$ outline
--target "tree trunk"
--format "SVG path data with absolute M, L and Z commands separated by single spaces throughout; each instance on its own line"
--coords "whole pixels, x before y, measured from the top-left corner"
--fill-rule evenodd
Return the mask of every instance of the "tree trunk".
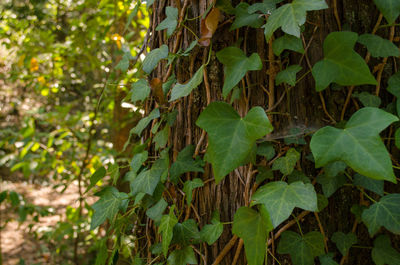
M 341 114 L 349 88 L 338 90 L 326 90 L 320 94 L 315 91 L 315 82 L 309 71 L 314 64 L 323 57 L 322 45 L 325 38 L 330 32 L 347 29 L 361 34 L 371 33 L 379 17 L 379 12 L 372 1 L 337 0 L 336 11 L 334 7 L 334 0 L 326 0 L 330 8 L 325 10 L 309 12 L 302 37 L 306 51 L 305 55 L 291 53 L 287 58 L 278 58 L 271 53 L 271 45 L 265 41 L 264 30 L 245 27 L 233 31 L 229 30 L 231 23 L 227 21 L 227 15 L 221 18 L 219 26 L 212 39 L 211 60 L 207 67 L 204 82 L 188 96 L 174 103 L 178 113 L 176 121 L 171 130 L 169 141 L 172 151 L 171 162 L 175 160 L 179 151 L 189 144 L 197 145 L 201 141 L 200 154 L 206 150 L 207 138 L 201 143 L 202 130 L 194 124 L 200 113 L 210 102 L 223 100 L 222 89 L 224 78 L 223 66 L 216 58 L 215 53 L 223 48 L 240 43 L 240 47 L 248 56 L 254 52 L 259 54 L 263 63 L 263 70 L 249 72 L 239 85 L 243 89 L 240 99 L 234 101 L 233 106 L 243 117 L 251 107 L 260 106 L 265 109 L 274 108 L 269 116 L 274 126 L 273 135 L 281 136 L 290 133 L 290 128 L 305 126 L 314 131 L 321 127 L 341 120 Z M 207 163 L 204 174 L 187 173 L 186 178 L 201 177 L 206 184 L 196 191 L 193 201 L 193 209 L 189 209 L 186 216 L 198 220 L 201 227 L 210 222 L 212 212 L 219 209 L 222 222 L 231 222 L 237 209 L 248 204 L 252 191 L 245 188 L 248 180 L 251 188 L 254 179 L 251 174 L 254 168 L 243 166 L 232 172 L 217 185 L 212 181 L 207 181 L 213 178 L 211 166 Z M 351 232 L 355 218 L 350 212 L 351 205 L 359 200 L 358 193 L 354 193 L 351 189 L 344 188 L 330 200 L 329 206 L 319 217 L 329 239 L 335 231 Z M 150 29 L 152 34 L 150 48 L 154 49 L 168 43 L 170 53 L 178 51 L 174 47 L 185 50 L 195 38 L 191 32 L 185 28 L 180 29 L 168 40 L 163 31 L 155 31 L 156 26 L 165 18 L 165 7 L 171 6 L 183 9 L 186 1 L 163 0 L 154 2 Z M 174 70 L 178 83 L 183 83 L 190 79 L 196 71 L 208 58 L 209 47 L 197 46 L 188 57 L 179 57 Z M 274 79 L 281 65 L 289 60 L 291 64 L 300 63 L 303 68 L 297 77 L 305 75 L 291 91 L 283 85 L 275 86 Z M 208 265 L 212 263 L 232 238 L 232 225 L 225 225 L 223 234 L 216 243 L 201 250 L 206 257 Z M 201 16 L 214 1 L 208 0 L 192 0 L 187 7 L 187 18 L 195 18 Z M 373 264 L 368 249 L 352 249 L 347 264 Z M 318 172 L 306 158 L 306 154 L 303 150 L 302 158 L 297 167 L 314 179 Z M 319 230 L 317 219 L 312 213 L 302 220 L 302 227 L 304 232 Z M 165 80 L 168 72 L 167 62 L 162 62 L 153 72 L 152 76 Z M 219 264 L 232 264 L 239 243 L 238 240 Z M 200 19 L 186 21 L 184 25 L 200 36 Z M 359 107 L 355 100 L 350 100 L 344 118 L 347 119 L 354 110 Z M 372 242 L 363 226 L 358 233 L 359 242 Z M 393 62 L 389 60 L 384 73 L 384 78 L 392 74 Z M 276 255 L 282 264 L 291 264 L 289 257 Z M 277 150 L 284 151 L 286 147 L 281 139 L 276 142 Z M 236 264 L 246 264 L 243 248 Z M 147 102 L 146 110 L 151 110 L 157 104 L 154 99 Z M 379 29 L 380 36 L 388 37 L 389 27 Z M 373 59 L 370 63 L 371 68 L 381 62 Z M 265 93 L 263 87 L 274 92 L 269 96 Z M 364 57 L 366 50 L 355 49 Z M 283 34 L 280 30 L 275 33 L 275 39 Z M 372 90 L 371 86 L 362 87 L 363 91 Z M 294 214 L 299 215 L 300 210 L 295 210 Z M 269 256 L 269 263 L 274 264 Z M 233 6 L 239 1 L 234 1 Z

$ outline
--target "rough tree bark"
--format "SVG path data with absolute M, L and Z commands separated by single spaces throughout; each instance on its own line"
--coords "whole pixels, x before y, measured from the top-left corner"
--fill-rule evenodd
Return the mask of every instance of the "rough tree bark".
M 279 69 L 280 59 L 271 55 L 269 43 L 265 41 L 263 30 L 245 27 L 232 31 L 228 31 L 231 24 L 226 16 L 220 19 L 220 24 L 212 39 L 212 48 L 211 61 L 206 69 L 204 82 L 188 96 L 174 104 L 178 112 L 177 120 L 171 131 L 169 142 L 173 152 L 172 162 L 176 159 L 177 153 L 188 144 L 197 145 L 204 135 L 201 129 L 195 126 L 195 122 L 201 112 L 210 101 L 223 100 L 221 93 L 224 78 L 223 67 L 216 58 L 215 52 L 232 45 L 242 38 L 241 47 L 247 55 L 257 51 L 263 62 L 263 70 L 249 73 L 239 85 L 249 87 L 233 105 L 242 116 L 253 106 L 262 106 L 265 110 L 278 104 L 273 111 L 278 114 L 270 115 L 275 129 L 275 133 L 286 133 L 291 126 L 304 125 L 314 128 L 340 121 L 349 88 L 338 90 L 326 90 L 320 94 L 315 91 L 315 82 L 310 72 L 292 89 L 286 93 L 283 85 L 272 88 L 274 76 Z M 379 18 L 379 12 L 372 1 L 364 0 L 327 0 L 330 9 L 308 13 L 305 31 L 302 35 L 306 49 L 305 55 L 290 55 L 290 62 L 300 62 L 303 69 L 299 76 L 306 74 L 315 63 L 323 57 L 322 44 L 326 36 L 333 31 L 348 29 L 358 33 L 371 33 Z M 218 209 L 221 214 L 221 221 L 232 222 L 235 211 L 248 203 L 249 193 L 247 182 L 254 183 L 252 168 L 245 166 L 238 168 L 217 185 L 212 181 L 207 181 L 213 178 L 211 167 L 207 164 L 204 174 L 197 176 L 207 183 L 197 191 L 193 199 L 193 207 L 188 214 L 191 218 L 200 219 L 201 226 L 210 222 L 212 211 Z M 172 0 L 154 1 L 150 30 L 152 34 L 150 45 L 151 50 L 167 43 L 171 52 L 176 52 L 176 48 L 185 49 L 194 39 L 193 34 L 185 28 L 168 39 L 162 32 L 154 30 L 165 17 L 165 7 L 174 6 L 180 10 L 188 4 L 187 9 L 188 18 L 194 18 L 202 15 L 213 1 L 209 0 L 178 1 Z M 349 219 L 352 202 L 360 200 L 358 194 L 352 193 L 351 189 L 344 188 L 331 200 L 327 210 L 319 216 L 329 238 L 335 231 L 351 232 L 354 221 Z M 178 81 L 182 83 L 189 79 L 208 57 L 209 48 L 196 47 L 189 57 L 179 59 L 174 70 Z M 223 236 L 211 247 L 207 246 L 203 253 L 207 253 L 207 264 L 212 264 L 217 256 L 232 238 L 231 225 L 225 225 Z M 353 249 L 348 264 L 373 264 L 368 250 L 360 249 Z M 302 159 L 298 165 L 305 172 L 314 178 L 319 171 L 302 154 Z M 304 231 L 319 230 L 315 215 L 310 214 L 303 219 Z M 165 81 L 169 70 L 164 61 L 151 75 Z M 220 264 L 231 264 L 234 259 L 239 240 L 238 239 Z M 343 117 L 347 119 L 354 110 L 360 106 L 351 98 Z M 200 35 L 199 19 L 186 21 L 186 26 Z M 359 240 L 372 243 L 364 226 L 358 233 Z M 389 60 L 384 70 L 383 77 L 390 76 L 393 72 L 393 61 Z M 389 27 L 378 29 L 381 36 L 389 37 Z M 150 100 L 146 107 L 147 113 L 156 106 L 155 100 Z M 269 98 L 262 87 L 274 90 L 274 95 Z M 246 264 L 243 249 L 237 264 Z M 290 259 L 283 256 L 279 258 L 282 264 L 290 264 Z M 370 61 L 371 69 L 382 61 L 374 59 Z M 205 151 L 207 142 L 205 138 L 201 145 L 200 152 Z M 282 152 L 285 147 L 280 140 L 276 145 Z M 366 50 L 356 47 L 362 56 L 366 56 Z M 369 86 L 362 89 L 372 92 L 375 88 Z M 278 31 L 274 37 L 279 37 L 282 33 Z M 191 173 L 187 178 L 193 178 L 195 174 Z M 234 6 L 240 1 L 233 1 Z M 149 131 L 146 137 L 150 137 Z

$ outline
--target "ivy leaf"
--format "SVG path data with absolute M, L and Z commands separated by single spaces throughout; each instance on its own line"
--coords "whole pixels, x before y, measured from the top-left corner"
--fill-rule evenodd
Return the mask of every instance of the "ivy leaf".
M 371 236 L 375 235 L 382 225 L 388 230 L 395 234 L 400 234 L 400 194 L 392 194 L 384 196 L 380 200 L 380 201 L 375 203 L 367 209 L 363 211 L 362 216 L 362 220 L 366 225 Z
M 400 128 L 397 128 L 395 132 L 395 145 L 399 150 L 400 148 Z
M 293 148 L 292 148 L 290 149 L 289 149 L 284 157 L 281 157 L 275 160 L 272 167 L 272 170 L 279 170 L 282 174 L 286 176 L 291 174 L 297 162 L 300 158 L 300 154 Z
M 257 146 L 257 155 L 259 155 L 263 156 L 268 160 L 272 159 L 275 155 L 275 150 L 273 146 L 270 142 L 263 142 Z
M 335 261 L 333 259 L 334 254 L 333 253 L 329 253 L 321 256 L 319 256 L 319 258 L 321 265 L 340 265 Z
M 175 205 L 173 205 L 170 209 L 169 214 L 167 215 L 163 215 L 160 222 L 159 233 L 161 233 L 162 237 L 162 248 L 164 256 L 167 256 L 168 250 L 168 248 L 173 236 L 173 230 L 174 226 L 178 223 L 178 220 L 174 214 Z
M 396 265 L 400 264 L 400 253 L 392 247 L 390 239 L 387 235 L 379 235 L 374 241 L 374 247 L 372 251 L 372 258 L 376 265 Z
M 294 51 L 300 53 L 304 53 L 304 50 L 302 42 L 300 38 L 291 35 L 285 34 L 284 36 L 280 37 L 273 41 L 272 46 L 273 51 L 275 55 L 280 56 L 281 54 L 285 49 Z
M 354 97 L 358 98 L 365 107 L 374 107 L 378 108 L 381 104 L 381 100 L 380 97 L 371 94 L 367 92 L 364 91 L 360 93 L 353 93 L 353 97 Z
M 184 97 L 190 94 L 192 90 L 198 87 L 203 81 L 203 70 L 205 66 L 203 64 L 196 72 L 190 80 L 185 84 L 177 84 L 172 88 L 171 97 L 169 101 L 170 102 L 171 102 L 182 97 Z
M 355 171 L 365 176 L 379 180 L 387 180 L 396 183 L 396 179 L 393 171 L 390 157 L 388 152 L 379 135 L 380 132 L 393 122 L 398 120 L 397 117 L 380 109 L 369 107 L 358 110 L 347 123 L 344 129 L 339 129 L 328 126 L 317 131 L 313 136 L 310 143 L 311 150 L 315 159 L 316 167 L 320 167 L 334 161 L 343 161 Z
M 203 241 L 207 242 L 208 245 L 212 245 L 221 235 L 223 231 L 223 225 L 220 221 L 219 211 L 214 211 L 213 213 L 213 217 L 210 224 L 205 225 L 200 232 L 201 238 Z
M 252 197 L 253 203 L 251 204 L 263 204 L 269 212 L 273 226 L 275 228 L 289 217 L 295 207 L 298 207 L 310 211 L 318 211 L 317 202 L 317 196 L 312 184 L 305 184 L 301 181 L 295 182 L 289 185 L 285 182 L 281 181 L 277 181 L 271 182 L 257 189 L 257 190 Z
M 132 171 L 136 174 L 141 167 L 143 163 L 147 160 L 148 156 L 148 152 L 147 151 L 143 151 L 143 152 L 136 154 L 133 157 L 130 164 L 131 170 Z
M 333 233 L 331 240 L 335 243 L 337 247 L 343 256 L 347 255 L 348 252 L 352 245 L 356 244 L 358 240 L 357 241 L 357 236 L 353 233 L 344 234 L 343 232 L 337 232 Z
M 184 245 L 195 244 L 200 242 L 200 233 L 198 229 L 197 223 L 192 219 L 188 219 L 182 223 L 177 223 L 174 227 L 173 231 L 173 235 L 172 244 L 177 243 Z
M 196 179 L 186 181 L 183 188 L 183 192 L 185 193 L 187 201 L 187 205 L 190 206 L 192 199 L 192 193 L 193 189 L 204 186 L 204 184 L 202 180 L 198 178 L 194 178 Z
M 267 237 L 269 231 L 272 231 L 272 226 L 269 220 L 266 220 L 266 218 L 256 211 L 250 208 L 246 207 L 241 207 L 235 213 L 232 232 L 241 238 L 244 242 L 245 250 L 247 261 L 249 265 L 259 265 L 263 264 L 266 244 Z
M 323 48 L 325 56 L 324 59 L 316 63 L 312 69 L 312 73 L 316 82 L 316 91 L 322 91 L 333 82 L 343 86 L 369 84 L 376 85 L 377 83 L 374 77 L 370 72 L 368 66 L 360 55 L 353 50 L 353 49 L 358 37 L 356 33 L 342 31 L 344 32 L 331 32 L 326 38 L 324 42 Z
M 234 30 L 244 26 L 249 26 L 254 28 L 258 28 L 262 26 L 263 24 L 263 18 L 258 14 L 250 14 L 248 11 L 250 5 L 244 2 L 240 2 L 235 8 L 235 19 L 231 27 L 230 26 L 230 30 Z
M 152 50 L 145 58 L 142 65 L 143 69 L 146 73 L 150 74 L 157 65 L 160 60 L 163 59 L 167 58 L 168 54 L 168 46 L 164 44 L 159 48 Z
M 374 2 L 389 24 L 393 24 L 399 15 L 400 13 L 400 2 L 397 0 L 374 0 Z
M 209 142 L 207 150 L 206 158 L 212 165 L 215 179 L 218 184 L 223 178 L 223 177 L 246 161 L 252 150 L 256 140 L 271 132 L 273 128 L 266 115 L 264 110 L 260 107 L 253 107 L 244 118 L 241 118 L 232 106 L 224 102 L 211 102 L 200 115 L 195 124 L 205 130 L 208 134 L 209 138 Z
M 112 187 L 107 187 L 100 192 L 100 198 L 97 202 L 92 205 L 94 212 L 92 217 L 90 229 L 92 230 L 102 224 L 107 219 L 110 221 L 112 221 L 120 209 L 124 204 L 128 196 L 124 192 L 119 192 L 116 188 Z
M 267 42 L 276 30 L 281 27 L 284 32 L 288 34 L 300 37 L 300 27 L 305 23 L 306 19 L 306 11 L 319 10 L 324 9 L 329 7 L 324 0 L 294 0 L 293 2 L 284 5 L 273 11 L 269 17 L 265 26 L 265 35 Z
M 167 29 L 167 37 L 170 37 L 173 33 L 175 30 L 178 23 L 178 9 L 174 7 L 168 6 L 167 6 L 165 10 L 166 16 L 167 16 L 156 28 L 157 31 Z
M 379 36 L 371 34 L 363 34 L 358 37 L 358 42 L 366 46 L 371 55 L 371 56 L 376 57 L 384 57 L 383 58 L 392 56 L 396 57 L 400 56 L 400 53 L 399 48 L 390 41 Z
M 251 5 L 248 9 L 248 12 L 251 14 L 256 12 L 259 11 L 264 14 L 271 14 L 272 11 L 276 9 L 276 4 L 283 1 L 284 0 L 263 0 L 263 2 L 259 3 L 255 3 Z
M 182 265 L 193 264 L 197 264 L 197 262 L 193 249 L 189 246 L 187 246 L 182 249 L 178 249 L 173 251 L 169 256 L 167 261 L 168 265 Z
M 276 85 L 280 85 L 282 83 L 286 83 L 292 86 L 295 86 L 296 82 L 296 74 L 303 68 L 299 65 L 292 65 L 281 71 L 276 75 L 276 79 L 275 81 Z
M 400 71 L 398 71 L 398 72 L 391 76 L 388 81 L 388 85 L 387 89 L 388 91 L 399 99 L 400 97 Z
M 277 252 L 280 254 L 290 254 L 292 261 L 294 265 L 314 265 L 314 257 L 324 254 L 324 239 L 321 233 L 315 231 L 307 233 L 303 236 L 291 231 L 284 231 L 282 234 L 281 239 L 278 245 Z
M 85 192 L 85 193 L 87 192 L 96 185 L 98 181 L 102 179 L 105 175 L 106 174 L 106 170 L 103 166 L 99 168 L 93 174 L 90 178 L 90 183 Z
M 115 69 L 118 69 L 122 71 L 123 72 L 127 71 L 127 70 L 129 67 L 130 59 L 129 61 L 130 57 L 128 53 L 125 53 L 122 58 L 115 67 Z
M 317 181 L 322 187 L 323 194 L 328 198 L 341 187 L 346 183 L 346 177 L 344 174 L 334 175 L 330 175 L 326 173 L 319 176 L 317 176 Z
M 142 102 L 149 96 L 150 92 L 150 88 L 148 84 L 147 80 L 143 79 L 139 79 L 138 81 L 132 84 L 131 95 L 131 101 L 134 103 L 138 101 L 142 101 Z
M 355 174 L 354 179 L 354 185 L 360 186 L 377 194 L 381 196 L 385 195 L 384 194 L 384 181 L 382 180 L 375 180 L 364 176 L 359 174 Z
M 131 131 L 131 132 L 140 136 L 142 132 L 149 124 L 152 120 L 160 117 L 160 113 L 158 108 L 156 108 L 146 117 L 141 119 L 138 123 Z
M 169 132 L 169 126 L 165 126 L 161 131 L 157 132 L 153 139 L 153 143 L 155 143 L 155 150 L 157 150 L 166 146 L 168 140 Z
M 204 162 L 200 159 L 196 159 L 195 161 L 192 157 L 195 150 L 195 147 L 192 145 L 188 145 L 178 154 L 177 159 L 172 165 L 170 169 L 170 173 L 171 181 L 175 183 L 177 182 L 177 178 L 181 175 L 187 172 L 204 172 L 203 165 L 204 167 Z
M 224 70 L 225 76 L 223 88 L 223 95 L 225 99 L 234 86 L 236 86 L 245 75 L 247 71 L 253 71 L 262 69 L 262 63 L 260 58 L 257 53 L 253 53 L 250 57 L 246 57 L 246 56 L 242 50 L 236 47 L 228 47 L 216 53 L 218 59 L 224 66 Z
M 162 197 L 157 203 L 146 211 L 146 215 L 157 223 L 161 222 L 162 214 L 168 205 L 168 204 Z

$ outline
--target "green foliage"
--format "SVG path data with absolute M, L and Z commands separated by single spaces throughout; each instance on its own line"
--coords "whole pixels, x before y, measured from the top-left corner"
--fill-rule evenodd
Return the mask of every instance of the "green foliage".
M 304 50 L 302 42 L 300 38 L 291 35 L 285 34 L 285 35 L 274 40 L 272 45 L 273 51 L 275 55 L 280 56 L 283 51 L 286 50 L 291 50 L 300 53 L 304 53 Z
M 235 19 L 230 28 L 230 30 L 238 29 L 239 28 L 245 26 L 249 26 L 254 28 L 258 28 L 262 26 L 263 24 L 263 19 L 258 15 L 260 14 L 250 14 L 249 9 L 250 5 L 244 2 L 240 2 L 235 8 L 234 15 L 235 13 Z
M 173 236 L 173 230 L 174 226 L 178 223 L 178 219 L 176 217 L 174 213 L 175 205 L 173 205 L 170 209 L 168 215 L 163 215 L 160 222 L 159 231 L 161 233 L 162 237 L 162 249 L 164 256 L 167 256 L 169 246 Z
M 249 265 L 258 265 L 263 264 L 264 257 L 265 253 L 265 247 L 268 234 L 273 228 L 267 212 L 267 211 L 261 209 L 260 213 L 250 208 L 246 207 L 241 207 L 235 213 L 232 232 L 238 236 L 243 239 L 245 248 L 246 256 Z
M 178 249 L 174 251 L 169 255 L 168 260 L 168 264 L 171 265 L 182 265 L 193 264 L 197 264 L 197 262 L 193 249 L 189 246 L 187 246 L 182 249 Z
M 322 234 L 318 232 L 309 232 L 303 236 L 291 231 L 284 231 L 282 235 L 278 245 L 278 249 L 277 250 L 279 254 L 290 254 L 292 261 L 294 265 L 310 265 L 314 264 L 314 258 L 321 255 L 325 253 L 324 250 L 324 240 Z
M 175 182 L 176 183 L 177 182 L 177 178 L 181 175 L 188 172 L 204 172 L 203 168 L 204 162 L 198 157 L 195 161 L 192 157 L 195 150 L 195 147 L 192 145 L 188 145 L 180 152 L 179 153 L 176 160 L 171 166 L 170 171 L 170 175 L 171 181 Z
M 207 132 L 209 137 L 209 144 L 207 149 L 206 160 L 212 164 L 215 179 L 218 184 L 228 173 L 245 162 L 254 147 L 256 140 L 271 132 L 273 129 L 263 109 L 259 107 L 253 107 L 243 119 L 238 114 L 229 104 L 222 102 L 212 102 L 200 115 L 195 124 Z M 220 135 L 226 135 L 223 137 Z
M 166 45 L 162 45 L 161 47 L 153 50 L 146 56 L 143 62 L 142 68 L 146 73 L 150 74 L 157 65 L 160 60 L 163 59 L 167 58 L 168 54 L 168 46 Z
M 374 2 L 378 8 L 382 13 L 388 22 L 389 24 L 393 24 L 399 15 L 400 13 L 400 3 L 396 0 L 374 0 Z
M 284 70 L 280 72 L 276 75 L 276 79 L 275 81 L 276 85 L 280 85 L 282 83 L 286 83 L 292 86 L 295 86 L 296 82 L 296 75 L 302 68 L 301 66 L 297 65 L 291 65 Z
M 331 240 L 335 243 L 337 247 L 343 256 L 347 255 L 348 252 L 352 245 L 357 243 L 357 236 L 353 233 L 344 234 L 343 232 L 337 232 L 333 233 Z
M 389 155 L 382 141 L 378 134 L 389 125 L 398 120 L 398 118 L 382 110 L 375 108 L 367 107 L 356 112 L 347 123 L 344 129 L 339 129 L 328 126 L 317 131 L 313 136 L 311 140 L 310 147 L 314 156 L 316 167 L 320 167 L 334 161 L 343 161 L 357 172 L 368 177 L 379 180 L 386 180 L 396 182 Z
M 203 69 L 205 66 L 203 65 L 198 69 L 194 75 L 187 83 L 183 84 L 176 84 L 173 88 L 171 94 L 170 102 L 186 96 L 190 94 L 192 90 L 198 87 L 203 81 Z
M 333 32 L 328 35 L 324 41 L 323 47 L 325 58 L 315 64 L 312 69 L 312 73 L 316 82 L 316 90 L 319 91 L 323 90 L 333 82 L 343 86 L 369 84 L 376 85 L 377 83 L 375 79 L 370 72 L 368 66 L 360 55 L 356 53 L 353 49 L 358 37 L 356 33 L 352 32 Z
M 250 57 L 246 57 L 246 56 L 242 50 L 236 47 L 228 47 L 216 53 L 218 59 L 224 66 L 225 81 L 222 90 L 225 99 L 233 87 L 238 84 L 248 71 L 262 70 L 262 63 L 260 58 L 257 53 L 253 53 Z
M 192 200 L 192 191 L 196 188 L 198 188 L 204 186 L 204 184 L 202 180 L 198 178 L 194 178 L 196 179 L 186 181 L 183 188 L 183 192 L 185 192 L 187 201 L 187 204 L 190 205 Z
M 211 219 L 211 224 L 206 224 L 202 229 L 200 233 L 201 237 L 203 241 L 207 242 L 208 245 L 212 245 L 221 235 L 223 231 L 223 225 L 220 221 L 219 211 L 214 211 L 213 214 L 212 221 Z
M 272 170 L 278 170 L 284 175 L 290 175 L 294 169 L 296 162 L 300 159 L 300 155 L 294 148 L 290 148 L 292 149 L 289 149 L 284 157 L 281 157 L 274 161 L 273 165 Z
M 141 79 L 136 82 L 132 84 L 131 97 L 131 101 L 134 103 L 138 101 L 142 101 L 142 102 L 149 96 L 150 92 L 150 88 L 146 79 Z
M 167 16 L 156 28 L 156 30 L 162 30 L 167 29 L 167 37 L 169 37 L 172 35 L 176 28 L 178 23 L 178 9 L 174 7 L 168 6 L 167 6 L 165 10 L 166 16 Z
M 379 235 L 374 241 L 374 247 L 372 251 L 372 258 L 376 265 L 385 265 L 383 264 L 392 265 L 399 264 L 400 262 L 400 253 L 393 248 L 391 244 L 390 239 L 387 235 Z
M 388 57 L 393 56 L 398 57 L 400 54 L 399 48 L 395 46 L 391 41 L 384 39 L 379 36 L 371 34 L 364 34 L 359 36 L 357 41 L 367 47 L 368 51 L 370 52 L 373 57 Z

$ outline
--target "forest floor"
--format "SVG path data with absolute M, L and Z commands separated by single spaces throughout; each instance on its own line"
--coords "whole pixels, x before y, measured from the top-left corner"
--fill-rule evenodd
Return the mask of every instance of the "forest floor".
M 38 206 L 48 207 L 54 211 L 52 215 L 39 218 L 39 222 L 34 222 L 30 233 L 29 220 L 21 224 L 17 221 L 18 216 L 0 205 L 0 210 L 1 222 L 9 218 L 14 219 L 7 223 L 5 229 L 1 231 L 1 249 L 3 256 L 3 265 L 9 265 L 24 264 L 28 265 L 39 264 L 54 264 L 51 259 L 50 247 L 47 242 L 40 240 L 38 235 L 55 227 L 58 222 L 65 218 L 65 210 L 68 205 L 73 206 L 77 205 L 78 194 L 76 185 L 69 185 L 67 189 L 62 193 L 57 192 L 49 185 L 27 183 L 26 181 L 16 180 L 18 181 L 6 181 L 2 180 L 0 190 L 13 190 L 22 195 L 28 202 Z

